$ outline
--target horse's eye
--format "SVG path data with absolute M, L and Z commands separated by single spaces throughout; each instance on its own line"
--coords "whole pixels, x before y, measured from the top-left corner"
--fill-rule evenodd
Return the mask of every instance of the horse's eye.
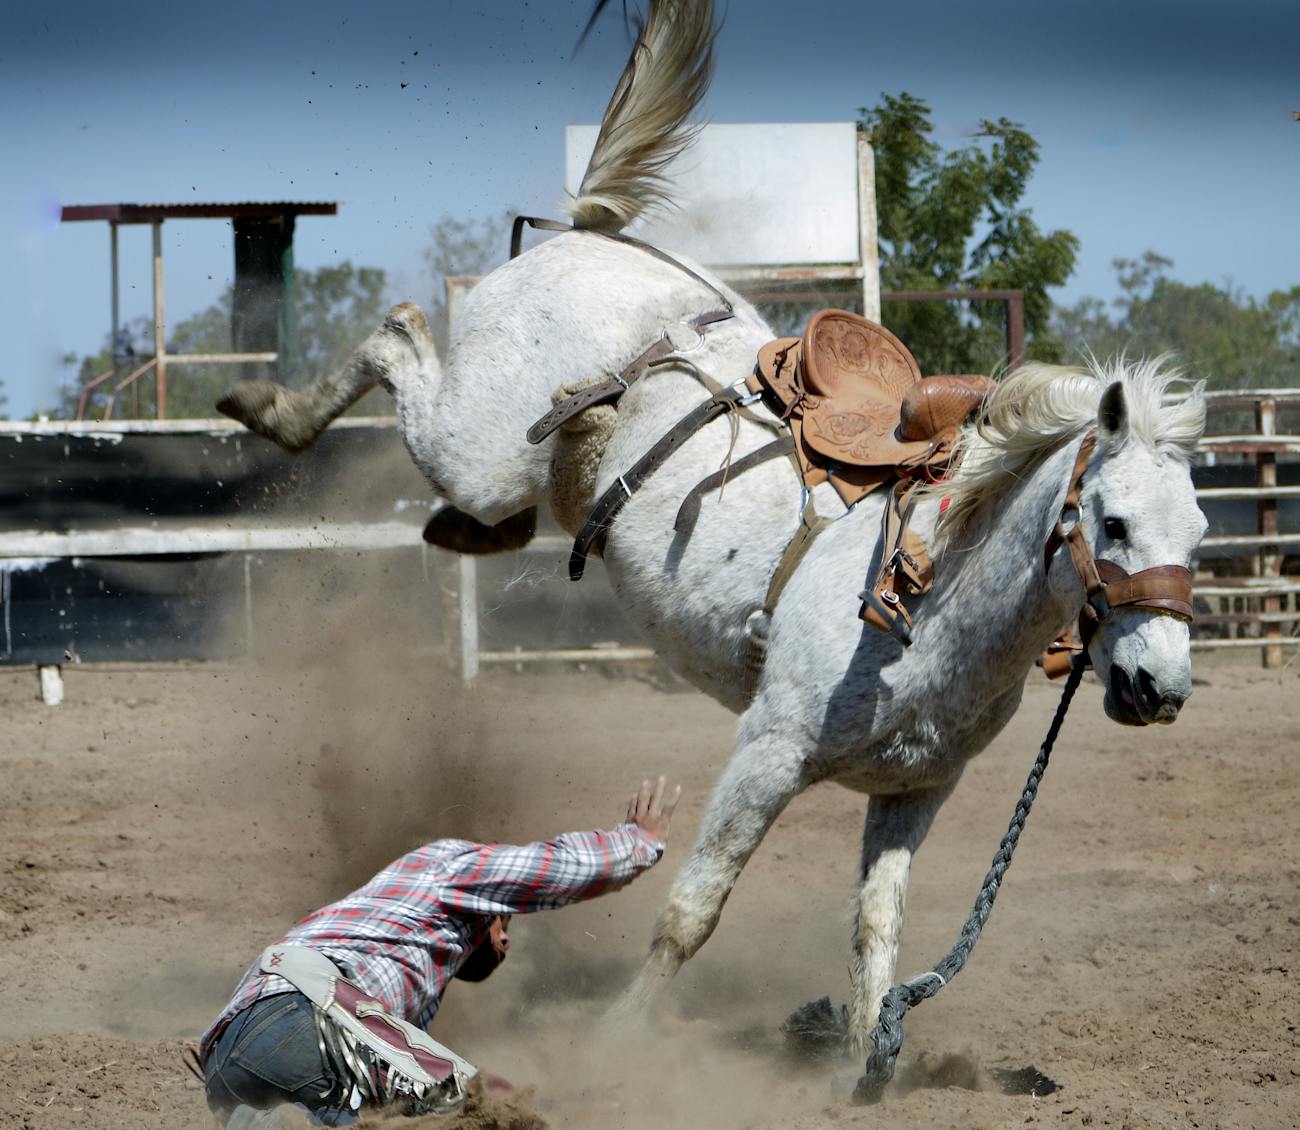
M 1115 541 L 1122 541 L 1126 539 L 1127 535 L 1127 531 L 1125 523 L 1121 519 L 1110 517 L 1104 519 L 1104 531 L 1106 536 Z

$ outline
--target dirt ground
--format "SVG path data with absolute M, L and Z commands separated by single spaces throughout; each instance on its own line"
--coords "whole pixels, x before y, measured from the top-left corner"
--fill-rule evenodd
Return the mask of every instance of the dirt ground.
M 613 1038 L 596 1025 L 604 1004 L 628 979 L 730 746 L 735 719 L 706 699 L 654 676 L 615 678 L 593 671 L 493 672 L 464 694 L 439 663 L 376 647 L 358 656 L 355 633 L 323 619 L 291 651 L 241 663 L 67 668 L 65 705 L 43 707 L 30 668 L 1 672 L 0 931 L 6 958 L 0 1024 L 0 1125 L 19 1127 L 208 1127 L 205 1104 L 178 1057 L 221 1007 L 245 964 L 298 916 L 339 895 L 410 845 L 449 834 L 520 840 L 613 822 L 641 775 L 668 772 L 687 789 L 664 864 L 620 895 L 515 923 L 513 959 L 485 986 L 455 985 L 433 1032 L 470 1059 L 526 1088 L 518 1105 L 556 1128 L 808 1130 L 813 1127 L 1292 1127 L 1300 1125 L 1300 772 L 1296 671 L 1261 673 L 1254 655 L 1199 660 L 1197 691 L 1175 727 L 1135 732 L 1104 720 L 1097 684 L 1082 687 L 993 917 L 963 976 L 909 1016 L 897 1080 L 879 1107 L 853 1108 L 842 1097 L 854 1067 L 801 1068 L 784 1055 L 778 1026 L 793 1007 L 824 994 L 843 1000 L 862 797 L 826 785 L 795 801 L 742 876 L 715 936 L 676 982 L 670 1013 L 645 1032 Z M 1055 705 L 1057 688 L 1034 675 L 1021 713 L 973 767 L 939 818 L 914 867 L 899 973 L 924 970 L 954 941 Z M 1059 1086 L 1048 1096 L 1002 1094 L 987 1069 L 1035 1067 Z M 474 1125 L 536 1127 L 529 1114 Z

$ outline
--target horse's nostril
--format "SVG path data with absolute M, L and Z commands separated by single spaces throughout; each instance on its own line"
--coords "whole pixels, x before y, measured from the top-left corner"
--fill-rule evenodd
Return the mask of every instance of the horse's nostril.
M 1136 690 L 1139 701 L 1146 710 L 1153 712 L 1159 708 L 1162 696 L 1157 687 L 1155 679 L 1145 668 L 1139 667 L 1136 673 Z

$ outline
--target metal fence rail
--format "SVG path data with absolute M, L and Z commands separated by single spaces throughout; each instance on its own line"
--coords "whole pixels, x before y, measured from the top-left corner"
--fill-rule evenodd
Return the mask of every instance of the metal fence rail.
M 1238 550 L 1243 552 L 1204 563 L 1194 588 L 1198 601 L 1195 650 L 1261 647 L 1263 667 L 1276 668 L 1284 663 L 1284 649 L 1300 645 L 1299 581 L 1283 580 L 1287 549 L 1300 545 L 1300 531 L 1280 530 L 1280 501 L 1300 497 L 1300 486 L 1278 484 L 1279 456 L 1300 453 L 1300 436 L 1277 431 L 1279 406 L 1300 406 L 1300 389 L 1267 388 L 1206 393 L 1209 420 L 1225 410 L 1253 410 L 1255 433 L 1231 434 L 1209 431 L 1200 447 L 1208 464 L 1231 456 L 1254 466 L 1255 485 L 1198 489 L 1197 498 L 1203 502 L 1255 499 L 1257 531 L 1247 534 L 1215 534 L 1204 538 L 1201 551 Z

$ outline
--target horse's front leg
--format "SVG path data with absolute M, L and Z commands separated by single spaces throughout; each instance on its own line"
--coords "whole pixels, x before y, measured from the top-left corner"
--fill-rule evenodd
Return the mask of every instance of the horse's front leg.
M 781 811 L 807 784 L 804 755 L 795 742 L 761 730 L 754 722 L 752 707 L 742 723 L 733 758 L 713 793 L 692 853 L 675 879 L 656 924 L 649 953 L 637 977 L 615 1007 L 615 1015 L 628 1016 L 644 1013 L 660 996 L 681 966 L 706 942 L 716 926 L 729 893 L 749 858 Z M 746 737 L 746 731 L 759 731 L 758 737 Z
M 870 1048 L 870 1034 L 878 1019 L 881 1001 L 893 982 L 911 860 L 928 831 L 934 816 L 957 782 L 955 778 L 943 786 L 896 796 L 873 796 L 869 802 L 864 831 L 861 865 L 861 884 L 857 901 L 851 968 L 852 992 L 849 1004 L 848 1029 L 850 1052 L 860 1060 Z

